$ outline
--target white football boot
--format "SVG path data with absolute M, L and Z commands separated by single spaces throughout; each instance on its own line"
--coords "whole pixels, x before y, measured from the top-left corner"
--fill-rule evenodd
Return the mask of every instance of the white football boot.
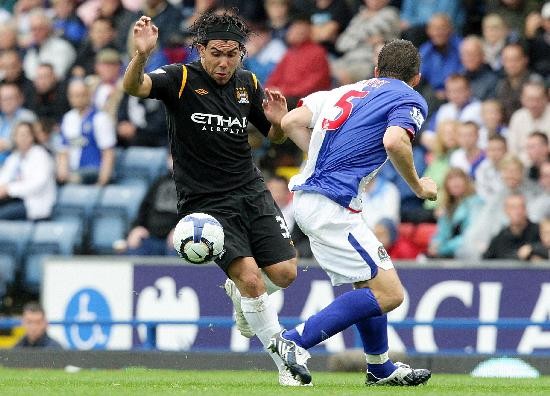
M 387 377 L 383 378 L 378 378 L 371 373 L 367 371 L 366 385 L 371 385 L 401 386 L 415 386 L 427 383 L 431 376 L 431 372 L 426 369 L 413 369 L 408 365 L 400 362 L 396 362 L 397 369 Z

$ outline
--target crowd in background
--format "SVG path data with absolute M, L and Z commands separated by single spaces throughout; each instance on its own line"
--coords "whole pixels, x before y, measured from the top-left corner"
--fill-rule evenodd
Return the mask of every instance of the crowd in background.
M 71 183 L 106 185 L 116 183 L 117 155 L 134 146 L 167 147 L 166 122 L 161 102 L 131 97 L 123 93 L 121 79 L 133 51 L 131 28 L 140 15 L 148 15 L 159 28 L 159 42 L 145 69 L 149 72 L 167 63 L 196 61 L 198 53 L 190 47 L 190 29 L 197 15 L 205 11 L 236 12 L 248 21 L 255 31 L 247 45 L 244 67 L 254 72 L 264 87 L 280 88 L 291 108 L 310 93 L 373 77 L 378 52 L 386 41 L 405 37 L 419 47 L 422 61 L 420 91 L 428 101 L 430 114 L 414 144 L 414 161 L 419 174 L 432 177 L 441 188 L 437 202 L 422 202 L 412 193 L 390 164 L 385 165 L 376 179 L 363 191 L 364 217 L 394 259 L 446 258 L 547 260 L 550 246 L 550 2 L 527 0 L 456 1 L 452 0 L 218 0 L 0 0 L 0 219 L 41 221 L 52 217 L 58 190 Z M 150 186 L 140 211 L 118 251 L 136 254 L 166 254 L 175 221 L 175 192 L 165 174 Z M 254 156 L 288 222 L 301 257 L 312 256 L 307 242 L 294 224 L 290 208 L 292 197 L 285 183 L 300 167 L 305 156 L 290 142 L 272 147 L 251 129 L 250 140 Z M 80 253 L 97 253 L 85 247 Z

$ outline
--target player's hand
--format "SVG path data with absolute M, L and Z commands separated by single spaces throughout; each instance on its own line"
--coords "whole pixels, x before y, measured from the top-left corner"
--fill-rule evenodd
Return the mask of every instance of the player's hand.
M 146 16 L 142 16 L 135 24 L 133 30 L 133 36 L 135 48 L 141 55 L 149 56 L 154 49 L 158 38 L 158 29 L 152 22 L 151 18 Z
M 264 100 L 262 104 L 263 109 L 266 117 L 271 123 L 275 125 L 280 126 L 281 120 L 284 115 L 288 113 L 287 103 L 285 98 L 280 91 L 266 88 L 265 93 L 266 98 Z
M 421 187 L 421 191 L 416 195 L 422 199 L 427 199 L 434 202 L 437 198 L 437 186 L 433 179 L 429 177 L 422 177 L 419 181 Z

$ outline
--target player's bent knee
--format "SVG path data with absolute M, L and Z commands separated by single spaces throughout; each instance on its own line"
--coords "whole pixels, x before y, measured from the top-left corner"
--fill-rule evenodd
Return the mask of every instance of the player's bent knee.
M 270 280 L 276 285 L 282 288 L 286 288 L 296 279 L 297 275 L 296 259 L 292 259 L 287 261 L 280 263 L 270 267 L 264 268 L 264 270 L 267 274 Z

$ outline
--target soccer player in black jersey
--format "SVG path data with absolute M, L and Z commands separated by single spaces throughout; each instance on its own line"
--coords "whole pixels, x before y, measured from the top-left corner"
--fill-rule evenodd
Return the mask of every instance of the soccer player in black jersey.
M 287 112 L 286 99 L 277 91 L 263 90 L 254 74 L 239 67 L 245 52 L 244 44 L 250 30 L 241 19 L 228 13 L 220 14 L 208 13 L 200 16 L 193 27 L 200 60 L 189 64 L 170 64 L 145 75 L 144 67 L 158 40 L 158 30 L 149 17 L 143 16 L 134 24 L 133 35 L 136 51 L 124 75 L 124 89 L 129 95 L 162 100 L 166 106 L 170 147 L 174 162 L 174 176 L 178 197 L 178 212 L 180 216 L 195 212 L 211 214 L 223 225 L 225 234 L 225 253 L 214 260 L 229 276 L 225 288 L 235 307 L 238 327 L 243 335 L 250 337 L 256 334 L 266 348 L 271 336 L 280 331 L 277 313 L 268 301 L 268 293 L 288 286 L 296 277 L 296 254 L 290 235 L 280 210 L 275 203 L 252 159 L 247 133 L 248 121 L 273 142 L 282 142 L 285 138 L 279 122 Z M 295 352 L 296 360 L 286 367 L 277 355 L 270 353 L 279 369 L 279 382 L 283 385 L 300 385 L 309 383 L 311 379 L 305 363 L 307 352 L 299 348 Z

